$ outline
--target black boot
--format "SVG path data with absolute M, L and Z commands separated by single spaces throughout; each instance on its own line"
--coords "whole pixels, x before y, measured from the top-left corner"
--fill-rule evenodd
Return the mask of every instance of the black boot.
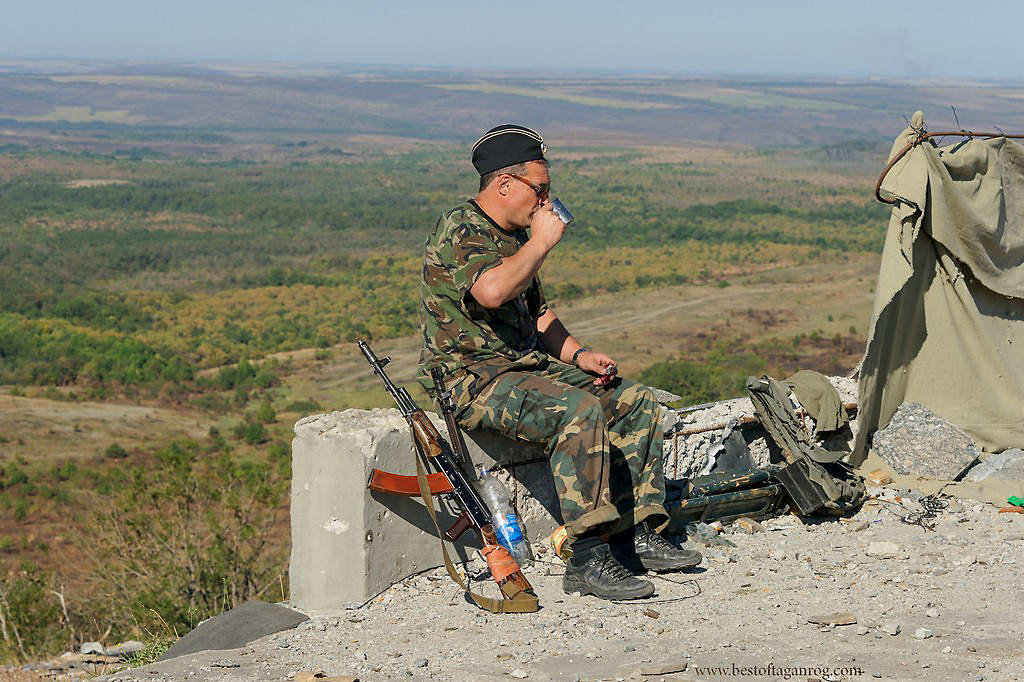
M 580 557 L 575 556 L 568 562 L 563 579 L 563 590 L 567 593 L 591 594 L 600 598 L 610 600 L 627 600 L 647 597 L 656 592 L 653 583 L 634 576 L 616 560 L 607 544 L 601 544 Z
M 658 572 L 675 571 L 697 566 L 702 561 L 702 555 L 696 551 L 677 548 L 664 538 L 642 523 L 635 528 L 634 550 L 637 557 L 645 569 Z

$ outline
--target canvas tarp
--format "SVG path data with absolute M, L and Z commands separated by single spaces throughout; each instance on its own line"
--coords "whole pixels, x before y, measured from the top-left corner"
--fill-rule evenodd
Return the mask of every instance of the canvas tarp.
M 941 148 L 927 141 L 915 146 L 888 172 L 881 186 L 882 198 L 896 201 L 889 223 L 875 295 L 873 316 L 859 384 L 859 431 L 851 463 L 861 464 L 874 431 L 885 426 L 901 402 L 920 402 L 973 437 L 981 448 L 993 452 L 1024 445 L 1024 148 L 1017 142 L 1003 138 L 962 140 Z M 909 127 L 896 139 L 890 157 L 918 136 L 914 129 L 924 130 L 923 114 L 917 112 Z

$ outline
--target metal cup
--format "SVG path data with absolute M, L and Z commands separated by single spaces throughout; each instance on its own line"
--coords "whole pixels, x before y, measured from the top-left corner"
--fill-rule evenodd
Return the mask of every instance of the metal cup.
M 551 200 L 551 206 L 553 211 L 566 226 L 573 222 L 574 218 L 573 214 L 569 210 L 558 198 L 556 198 Z

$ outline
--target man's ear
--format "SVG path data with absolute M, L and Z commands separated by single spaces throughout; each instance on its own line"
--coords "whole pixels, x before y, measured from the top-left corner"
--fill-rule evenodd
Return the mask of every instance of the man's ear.
M 499 194 L 503 196 L 507 196 L 510 188 L 511 182 L 510 177 L 506 175 L 502 175 L 495 181 L 497 190 Z

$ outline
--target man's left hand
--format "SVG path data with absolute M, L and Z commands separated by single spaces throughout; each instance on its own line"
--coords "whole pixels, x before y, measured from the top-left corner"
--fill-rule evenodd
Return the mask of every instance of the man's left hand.
M 598 378 L 594 380 L 595 385 L 604 385 L 610 382 L 617 372 L 617 367 L 615 361 L 609 356 L 600 352 L 590 351 L 585 351 L 579 355 L 577 363 L 580 369 L 590 374 L 597 375 Z

